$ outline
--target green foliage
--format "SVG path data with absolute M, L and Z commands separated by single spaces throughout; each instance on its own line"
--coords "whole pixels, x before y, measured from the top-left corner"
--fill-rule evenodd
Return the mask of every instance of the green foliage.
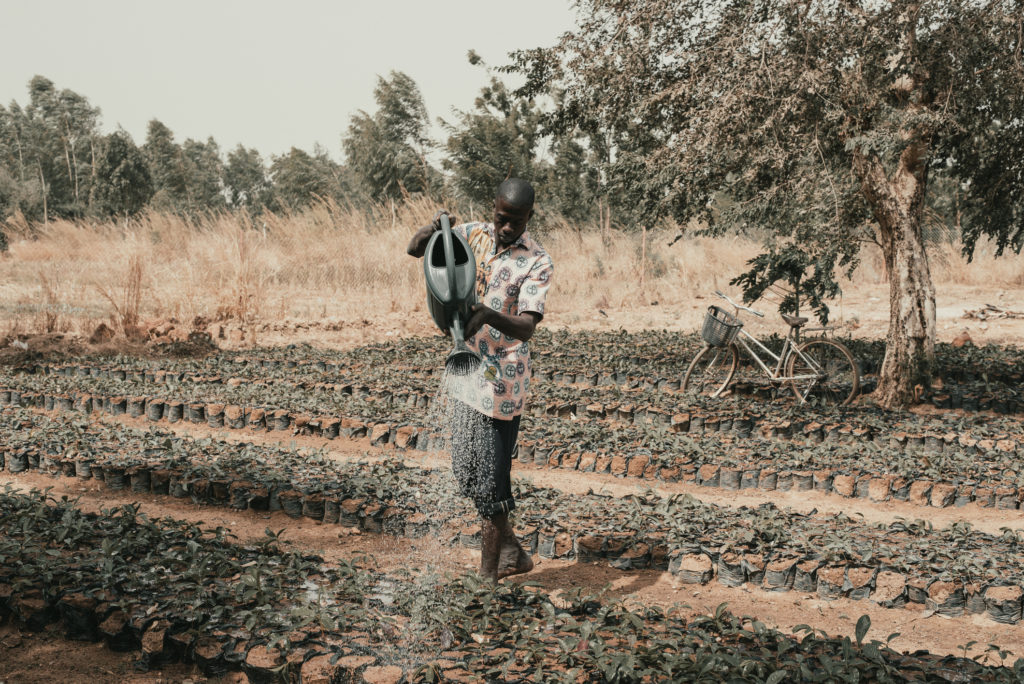
M 593 160 L 594 155 L 583 142 L 573 136 L 559 136 L 552 144 L 553 160 L 537 169 L 536 177 L 542 202 L 541 209 L 547 209 L 573 222 L 582 223 L 592 220 L 595 216 L 601 194 L 599 186 L 598 166 Z
M 507 177 L 528 178 L 537 190 L 537 223 L 542 224 L 550 218 L 558 217 L 583 222 L 595 217 L 598 195 L 598 167 L 594 162 L 594 152 L 575 131 L 565 131 L 556 136 L 545 135 L 542 124 L 546 116 L 537 98 L 518 96 L 501 80 L 492 74 L 489 84 L 482 89 L 471 111 L 457 111 L 455 123 L 443 122 L 449 134 L 445 147 L 447 154 L 443 167 L 452 172 L 451 183 L 458 199 L 489 208 L 493 200 L 495 187 Z M 483 65 L 482 59 L 472 50 L 469 55 L 470 64 Z M 551 100 L 551 93 L 544 93 L 544 99 Z
M 165 124 L 154 118 L 148 124 L 146 141 L 142 149 L 148 163 L 155 193 L 153 201 L 155 207 L 160 210 L 184 212 L 188 210 L 190 203 L 188 172 L 186 162 L 179 145 L 175 144 L 172 132 Z
M 0 167 L 6 176 L 0 191 L 0 218 L 18 210 L 31 219 L 42 219 L 49 215 L 68 217 L 82 216 L 90 208 L 92 200 L 92 169 L 100 137 L 98 130 L 99 109 L 92 107 L 86 98 L 70 90 L 58 90 L 50 80 L 36 75 L 29 83 L 29 102 L 24 108 L 13 101 L 7 110 L 0 107 Z
M 121 129 L 105 138 L 103 146 L 103 151 L 98 160 L 96 171 L 97 180 L 96 195 L 98 205 L 104 213 L 110 216 L 130 217 L 143 209 L 153 193 L 152 181 L 144 155 L 135 145 L 130 136 Z
M 621 600 L 580 590 L 564 592 L 559 601 L 535 585 L 515 583 L 487 587 L 472 575 L 438 577 L 433 569 L 384 573 L 371 570 L 363 559 L 330 563 L 321 558 L 278 549 L 272 534 L 265 544 L 245 546 L 230 542 L 224 528 L 209 529 L 171 518 L 151 520 L 135 504 L 86 514 L 71 500 L 56 501 L 46 492 L 15 493 L 9 484 L 0 493 L 0 559 L 0 578 L 18 594 L 45 596 L 49 607 L 77 594 L 108 599 L 111 609 L 123 610 L 130 644 L 158 620 L 231 654 L 236 650 L 243 656 L 222 661 L 224 667 L 239 667 L 248 648 L 264 644 L 290 656 L 326 654 L 332 663 L 355 653 L 374 663 L 400 665 L 410 681 L 436 681 L 454 666 L 486 681 L 589 682 L 704 681 L 753 682 L 792 682 L 1019 681 L 1024 661 L 1008 666 L 991 666 L 963 658 L 900 654 L 878 640 L 862 643 L 868 626 L 858 621 L 856 642 L 798 625 L 801 636 L 773 630 L 756 620 L 734 616 L 723 603 L 712 614 L 683 619 L 673 610 L 634 607 Z M 1003 658 L 998 645 L 989 647 Z
M 755 257 L 747 263 L 752 267 L 729 282 L 742 287 L 746 298 L 751 301 L 759 299 L 768 289 L 781 282 L 787 285 L 778 308 L 780 312 L 797 315 L 801 312 L 801 303 L 808 304 L 823 323 L 827 322 L 829 310 L 823 298 L 837 296 L 839 288 L 833 277 L 833 267 L 836 255 L 828 254 L 817 259 L 807 251 L 795 245 L 789 244 L 779 247 L 770 247 L 768 251 Z
M 187 191 L 188 211 L 192 213 L 218 210 L 226 207 L 223 178 L 224 166 L 219 146 L 213 138 L 209 137 L 206 142 L 188 139 L 182 144 L 181 153 L 184 165 Z
M 553 131 L 576 127 L 607 132 L 615 148 L 608 178 L 647 219 L 703 220 L 712 232 L 768 228 L 776 242 L 759 265 L 761 276 L 772 270 L 767 263 L 797 248 L 808 249 L 817 275 L 803 284 L 821 287 L 820 297 L 835 286 L 829 270 L 854 266 L 861 243 L 876 239 L 887 250 L 891 236 L 917 227 L 930 169 L 944 169 L 963 195 L 962 212 L 965 245 L 969 252 L 979 234 L 994 235 L 1000 247 L 1020 248 L 1024 239 L 1024 175 L 1021 171 L 1024 157 L 1024 90 L 1008 85 L 1024 81 L 1020 27 L 1024 8 L 1019 0 L 846 3 L 752 0 L 689 0 L 668 6 L 657 0 L 586 0 L 579 5 L 580 28 L 551 49 L 518 52 L 512 68 L 528 77 L 523 94 L 542 92 L 556 85 L 565 89 L 564 100 L 551 122 Z M 760 290 L 764 278 L 748 278 L 748 299 Z
M 212 137 L 205 142 L 188 139 L 181 145 L 175 143 L 173 133 L 167 126 L 154 118 L 148 123 L 147 136 L 143 149 L 153 182 L 154 189 L 153 204 L 156 209 L 192 216 L 196 216 L 205 212 L 226 208 L 227 204 L 224 194 L 225 170 L 219 147 Z
M 446 145 L 447 156 L 443 166 L 452 172 L 452 184 L 459 198 L 489 208 L 494 198 L 495 189 L 506 177 L 536 178 L 536 155 L 539 138 L 540 115 L 533 103 L 524 99 L 514 98 L 502 82 L 492 77 L 490 84 L 481 90 L 472 112 L 456 112 L 457 124 L 446 124 L 449 135 Z
M 90 168 L 89 164 L 94 163 L 95 146 L 99 137 L 97 122 L 100 110 L 90 106 L 85 98 L 69 90 L 58 91 L 52 82 L 41 76 L 35 76 L 29 83 L 30 100 L 25 110 L 30 138 L 34 141 L 36 167 L 44 179 L 49 197 L 48 203 L 53 213 L 63 216 L 81 215 L 86 209 Z
M 339 202 L 397 200 L 416 193 L 440 196 L 446 181 L 427 159 L 435 144 L 428 136 L 428 114 L 416 83 L 406 74 L 396 72 L 378 80 L 374 92 L 377 108 L 375 113 L 359 112 L 352 118 L 343 141 L 348 166 L 338 164 L 319 146 L 310 152 L 294 148 L 265 162 L 257 151 L 240 145 L 224 155 L 215 139 L 176 141 L 172 130 L 158 119 L 150 120 L 142 150 L 150 181 L 135 194 L 136 198 L 149 195 L 149 207 L 192 217 L 227 209 L 251 211 L 303 209 L 319 199 Z M 457 122 L 448 126 L 445 165 L 457 200 L 489 207 L 496 185 L 511 173 L 531 179 L 538 190 L 538 224 L 550 216 L 585 221 L 594 216 L 599 183 L 594 150 L 602 148 L 573 133 L 553 138 L 540 136 L 541 109 L 535 102 L 514 96 L 501 81 L 493 77 L 470 112 L 457 112 Z M 0 219 L 19 212 L 33 222 L 51 216 L 95 216 L 138 211 L 125 188 L 97 187 L 99 156 L 105 153 L 106 140 L 98 131 L 99 110 L 71 91 L 58 91 L 49 80 L 38 76 L 29 84 L 30 102 L 23 108 L 16 103 L 0 110 Z M 124 184 L 128 168 L 122 166 L 116 182 Z M 111 154 L 125 151 L 119 140 Z
M 273 200 L 273 187 L 261 156 L 256 149 L 247 149 L 240 144 L 227 154 L 227 162 L 224 168 L 224 183 L 229 205 L 233 208 L 245 208 L 255 212 L 263 211 Z
M 357 189 L 368 198 L 374 200 L 398 199 L 409 193 L 428 194 L 439 191 L 440 177 L 427 161 L 426 154 L 431 145 L 425 133 L 429 120 L 422 96 L 415 82 L 407 75 L 401 72 L 392 71 L 389 78 L 379 77 L 373 94 L 378 108 L 373 115 L 360 111 L 351 119 L 347 134 L 342 141 L 348 164 Z
M 315 201 L 331 198 L 337 199 L 343 196 L 345 188 L 343 170 L 340 166 L 331 160 L 324 150 L 317 148 L 313 155 L 293 147 L 287 154 L 273 157 L 270 169 L 270 176 L 273 181 L 273 206 L 279 209 L 294 210 L 308 206 Z
M 38 182 L 34 180 L 18 181 L 6 168 L 0 167 L 0 218 L 11 216 L 17 212 L 30 219 L 41 219 L 43 210 L 41 191 Z

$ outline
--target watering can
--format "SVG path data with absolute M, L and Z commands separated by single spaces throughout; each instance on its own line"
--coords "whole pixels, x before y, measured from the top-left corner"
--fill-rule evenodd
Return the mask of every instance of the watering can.
M 468 243 L 462 236 L 452 232 L 449 217 L 443 213 L 440 217 L 441 230 L 432 234 L 425 251 L 424 266 L 427 294 L 428 309 L 433 320 L 442 331 L 451 335 L 454 345 L 445 362 L 447 371 L 459 374 L 467 374 L 475 370 L 481 362 L 480 357 L 465 344 L 464 337 L 465 327 L 469 319 L 471 306 L 476 303 L 475 258 Z

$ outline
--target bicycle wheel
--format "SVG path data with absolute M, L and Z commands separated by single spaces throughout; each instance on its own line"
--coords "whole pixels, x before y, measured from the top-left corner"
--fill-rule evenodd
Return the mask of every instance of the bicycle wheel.
M 860 374 L 858 365 L 850 351 L 840 343 L 826 339 L 814 339 L 803 343 L 797 350 L 790 353 L 786 366 L 786 375 L 794 379 L 789 382 L 793 391 L 800 400 L 825 405 L 846 405 L 858 394 L 860 383 Z
M 723 394 L 731 381 L 738 364 L 738 350 L 733 343 L 726 347 L 704 346 L 693 359 L 686 372 L 681 388 L 683 392 L 691 392 L 698 395 L 710 397 L 717 397 Z

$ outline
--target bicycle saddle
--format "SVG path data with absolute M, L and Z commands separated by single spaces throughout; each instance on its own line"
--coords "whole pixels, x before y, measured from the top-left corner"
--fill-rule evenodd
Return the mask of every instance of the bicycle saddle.
M 798 328 L 802 326 L 807 323 L 809 319 L 805 317 L 798 317 L 785 314 L 781 314 L 781 315 L 785 322 L 789 324 L 793 328 Z

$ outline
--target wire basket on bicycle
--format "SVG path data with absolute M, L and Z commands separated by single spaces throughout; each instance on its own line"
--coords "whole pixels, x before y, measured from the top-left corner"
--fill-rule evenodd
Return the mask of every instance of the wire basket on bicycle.
M 701 332 L 702 337 L 706 344 L 713 347 L 726 347 L 734 341 L 739 331 L 743 327 L 743 323 L 733 315 L 722 308 L 715 305 L 710 305 L 705 316 Z

